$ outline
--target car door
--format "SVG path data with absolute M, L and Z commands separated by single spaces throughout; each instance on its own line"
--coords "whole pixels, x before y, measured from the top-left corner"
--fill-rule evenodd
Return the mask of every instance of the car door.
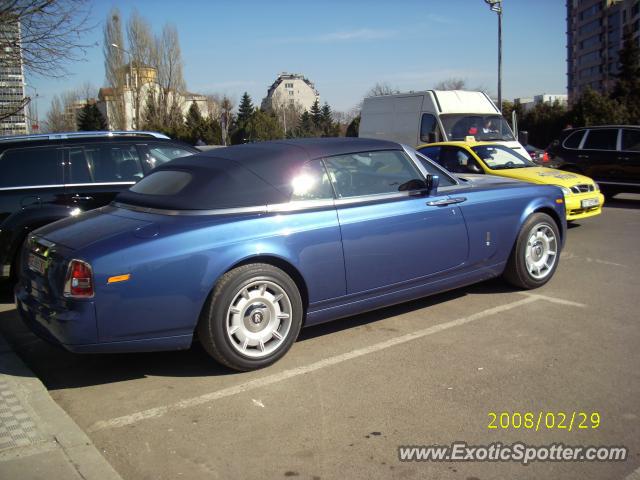
M 119 192 L 128 188 L 144 176 L 139 153 L 135 144 L 127 142 L 112 142 L 110 143 L 92 143 L 70 146 L 65 149 L 66 168 L 65 173 L 65 182 L 67 201 L 70 206 L 77 207 L 84 211 L 104 206 L 111 202 Z
M 605 182 L 610 181 L 621 175 L 623 167 L 619 162 L 617 149 L 619 128 L 590 128 L 587 133 L 578 152 L 578 158 L 581 160 L 580 165 L 586 167 L 582 169 L 582 173 L 596 180 Z
M 336 194 L 336 206 L 342 237 L 348 294 L 358 293 L 413 280 L 420 280 L 426 277 L 455 269 L 466 261 L 468 250 L 468 241 L 464 219 L 457 205 L 447 195 L 425 196 L 423 190 L 411 190 L 416 180 L 424 182 L 424 177 L 411 158 L 402 150 L 388 150 L 335 156 L 324 159 L 325 165 L 330 175 Z
M 618 157 L 620 164 L 624 166 L 625 176 L 617 181 L 621 183 L 631 183 L 636 186 L 640 185 L 640 129 L 636 128 L 623 128 L 621 134 L 621 148 Z

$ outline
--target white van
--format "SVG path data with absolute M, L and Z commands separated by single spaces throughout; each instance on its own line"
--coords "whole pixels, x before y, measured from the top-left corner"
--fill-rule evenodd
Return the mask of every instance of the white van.
M 456 90 L 445 91 L 427 90 L 428 91 L 368 97 L 364 99 L 359 130 L 359 137 L 384 139 L 415 146 L 420 144 L 444 141 L 465 141 L 470 136 L 479 141 L 494 141 L 512 148 L 528 158 L 526 151 L 516 138 L 508 124 L 492 101 L 484 92 Z

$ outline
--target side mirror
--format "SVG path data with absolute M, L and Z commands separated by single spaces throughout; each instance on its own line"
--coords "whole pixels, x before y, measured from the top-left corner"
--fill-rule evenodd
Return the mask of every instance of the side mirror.
M 519 141 L 522 145 L 526 145 L 529 143 L 528 140 L 528 131 L 519 131 L 518 133 L 518 137 L 517 137 Z
M 428 195 L 435 195 L 437 192 L 439 185 L 440 177 L 437 175 L 428 174 L 426 179 L 427 191 Z

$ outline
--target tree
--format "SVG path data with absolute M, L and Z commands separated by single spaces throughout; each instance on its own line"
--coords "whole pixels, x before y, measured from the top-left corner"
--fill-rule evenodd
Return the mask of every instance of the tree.
M 614 124 L 621 124 L 626 122 L 628 115 L 626 105 L 622 104 L 616 100 L 601 94 L 589 88 L 587 88 L 573 105 L 571 110 L 568 115 L 566 122 L 576 127 L 579 126 L 584 126 Z
M 102 114 L 95 103 L 87 103 L 79 112 L 77 120 L 77 127 L 79 131 L 98 131 L 107 129 L 107 124 Z
M 567 110 L 565 106 L 556 101 L 552 103 L 540 103 L 536 105 L 529 111 L 519 116 L 519 123 L 518 128 L 528 132 L 528 143 L 543 148 L 550 144 L 553 140 L 557 138 L 567 123 Z M 515 108 L 520 107 L 517 103 Z
M 296 137 L 304 138 L 309 137 L 315 137 L 315 130 L 312 118 L 308 111 L 305 110 L 301 115 L 298 126 L 296 130 Z
M 397 94 L 401 92 L 397 87 L 393 87 L 387 82 L 377 82 L 373 87 L 369 89 L 365 95 L 365 97 Z
M 69 91 L 53 97 L 51 103 L 49 110 L 43 123 L 43 132 L 68 132 L 77 130 L 77 120 L 75 116 L 74 104 L 80 99 L 75 91 Z
M 278 139 L 284 138 L 284 132 L 276 118 L 272 115 L 259 109 L 256 109 L 247 121 L 245 125 L 246 136 L 247 140 L 251 142 Z
M 466 87 L 466 80 L 459 78 L 451 77 L 453 78 L 446 79 L 436 83 L 433 88 L 435 90 L 464 90 Z
M 328 137 L 335 137 L 339 135 L 340 128 L 339 124 L 333 122 L 333 115 L 330 107 L 326 101 L 320 111 L 320 118 L 321 136 Z
M 321 130 L 322 126 L 322 121 L 321 110 L 317 97 L 310 109 L 310 113 L 311 119 L 316 130 Z
M 251 98 L 247 92 L 245 91 L 243 95 L 239 106 L 238 113 L 236 120 L 237 125 L 242 128 L 251 117 L 254 112 L 254 107 Z
M 68 73 L 66 66 L 68 62 L 82 60 L 86 52 L 92 45 L 81 41 L 81 36 L 92 30 L 94 26 L 89 24 L 90 11 L 87 0 L 14 0 L 0 2 L 0 29 L 3 33 L 0 37 L 0 50 L 3 54 L 0 58 L 0 69 L 16 65 L 22 60 L 22 65 L 28 72 L 48 77 L 62 77 Z M 6 34 L 17 30 L 20 25 L 20 35 Z
M 230 143 L 229 132 L 229 128 L 233 121 L 233 117 L 232 112 L 234 106 L 232 100 L 225 95 L 222 100 L 220 105 L 221 107 L 220 123 L 221 131 L 221 144 L 225 146 Z
M 126 130 L 124 90 L 126 79 L 126 71 L 124 67 L 124 53 L 122 48 L 116 48 L 112 45 L 117 45 L 121 47 L 124 45 L 124 39 L 121 14 L 117 8 L 112 8 L 108 16 L 103 29 L 103 34 L 104 44 L 103 48 L 105 73 L 107 82 L 114 90 L 114 99 L 109 116 L 112 124 L 118 130 Z
M 345 136 L 348 137 L 358 137 L 359 131 L 359 126 L 361 117 L 359 115 L 353 119 L 349 124 L 347 128 Z
M 619 53 L 619 72 L 617 76 L 617 81 L 612 92 L 611 97 L 626 107 L 628 117 L 624 123 L 635 124 L 640 123 L 640 99 L 638 95 L 640 91 L 640 47 L 637 42 L 633 37 L 631 30 L 627 28 L 624 34 L 623 46 Z

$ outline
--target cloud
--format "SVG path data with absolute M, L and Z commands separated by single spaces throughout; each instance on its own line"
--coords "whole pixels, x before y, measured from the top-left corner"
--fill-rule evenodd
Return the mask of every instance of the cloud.
M 375 40 L 389 38 L 394 36 L 398 33 L 393 30 L 389 30 L 365 28 L 358 29 L 332 32 L 314 35 L 295 37 L 290 37 L 274 39 L 274 42 L 279 44 L 302 43 L 331 43 Z
M 427 15 L 427 19 L 431 22 L 443 24 L 445 25 L 449 25 L 454 23 L 450 18 L 435 14 L 429 14 Z

